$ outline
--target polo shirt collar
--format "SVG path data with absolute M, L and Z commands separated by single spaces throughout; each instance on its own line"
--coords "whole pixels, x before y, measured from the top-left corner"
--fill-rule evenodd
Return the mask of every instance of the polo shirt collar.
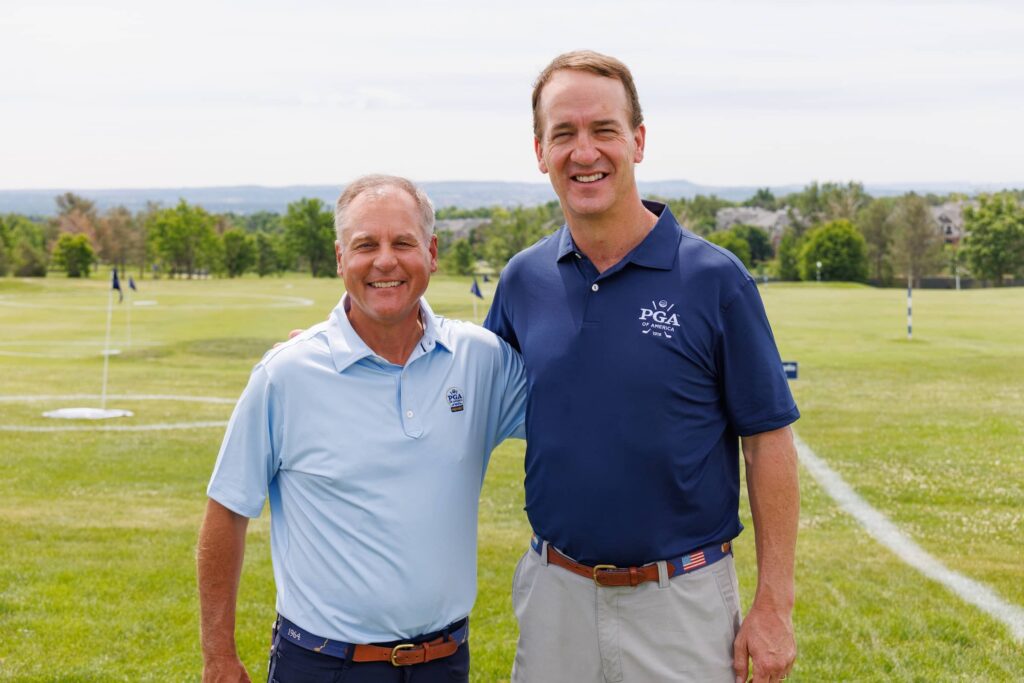
M 350 366 L 365 358 L 377 357 L 376 353 L 367 345 L 353 328 L 345 310 L 349 297 L 347 292 L 330 314 L 326 330 L 330 351 L 337 372 L 342 373 Z M 451 353 L 452 345 L 450 326 L 439 324 L 439 320 L 434 314 L 425 299 L 421 297 L 420 302 L 421 318 L 424 322 L 424 332 L 417 346 L 409 358 L 410 362 L 419 356 L 432 351 L 437 344 Z
M 658 217 L 658 221 L 642 242 L 623 258 L 623 262 L 629 262 L 642 266 L 656 269 L 669 270 L 673 268 L 678 251 L 681 229 L 673 214 L 666 204 L 643 200 L 644 206 Z M 568 225 L 564 225 L 560 232 L 556 260 L 560 261 L 570 255 L 578 252 L 571 235 Z

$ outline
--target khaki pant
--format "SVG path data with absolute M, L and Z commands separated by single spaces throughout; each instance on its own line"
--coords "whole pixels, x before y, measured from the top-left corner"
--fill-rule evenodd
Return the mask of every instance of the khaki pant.
M 735 682 L 731 653 L 741 617 L 737 582 L 732 555 L 708 566 L 668 580 L 664 562 L 660 563 L 661 581 L 644 583 L 635 587 L 597 587 L 592 581 L 546 562 L 546 542 L 540 555 L 529 548 L 517 566 L 513 582 L 513 604 L 520 632 L 512 674 L 512 683 L 643 683 L 697 681 Z

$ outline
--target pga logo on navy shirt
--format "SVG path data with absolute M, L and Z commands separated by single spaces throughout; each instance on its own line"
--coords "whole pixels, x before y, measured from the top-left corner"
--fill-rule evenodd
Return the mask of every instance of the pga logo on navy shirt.
M 651 308 L 641 307 L 640 312 L 641 330 L 642 334 L 670 339 L 674 336 L 676 329 L 681 326 L 677 314 L 671 312 L 675 305 L 670 303 L 663 299 L 656 302 L 651 301 Z

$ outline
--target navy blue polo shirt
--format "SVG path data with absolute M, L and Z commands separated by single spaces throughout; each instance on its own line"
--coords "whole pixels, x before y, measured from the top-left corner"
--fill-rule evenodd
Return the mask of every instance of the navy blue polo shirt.
M 520 350 L 525 362 L 528 390 L 525 474 L 526 512 L 535 532 L 565 553 L 586 564 L 636 565 L 676 557 L 701 546 L 730 540 L 739 534 L 739 437 L 788 426 L 799 417 L 754 279 L 732 254 L 682 228 L 665 205 L 644 202 L 660 218 L 644 240 L 620 262 L 602 273 L 575 247 L 567 226 L 515 256 L 502 274 L 485 326 Z

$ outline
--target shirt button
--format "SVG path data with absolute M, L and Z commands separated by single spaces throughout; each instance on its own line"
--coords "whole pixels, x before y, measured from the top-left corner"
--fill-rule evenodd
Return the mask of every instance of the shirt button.
M 581 254 L 577 252 L 576 251 L 575 255 L 577 259 L 578 259 L 582 258 Z
M 599 289 L 599 285 L 595 283 L 591 286 L 592 291 L 597 292 Z
M 407 412 L 406 410 L 406 417 L 408 418 L 412 418 L 414 417 L 414 413 L 412 410 L 408 410 Z

